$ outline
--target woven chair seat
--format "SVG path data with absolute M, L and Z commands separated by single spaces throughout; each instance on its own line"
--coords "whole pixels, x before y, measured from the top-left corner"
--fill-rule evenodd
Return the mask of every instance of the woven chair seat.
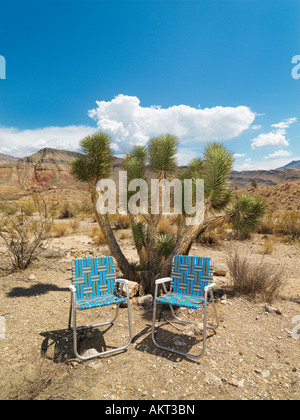
M 203 307 L 204 299 L 200 297 L 197 296 L 187 295 L 179 293 L 171 293 L 167 294 L 157 298 L 157 302 L 174 306 L 183 307 L 193 309 L 198 309 Z
M 102 296 L 90 298 L 91 299 L 85 299 L 77 301 L 76 302 L 76 309 L 82 310 L 91 309 L 97 307 L 109 306 L 110 305 L 117 304 L 126 303 L 126 298 L 116 295 L 102 295 Z

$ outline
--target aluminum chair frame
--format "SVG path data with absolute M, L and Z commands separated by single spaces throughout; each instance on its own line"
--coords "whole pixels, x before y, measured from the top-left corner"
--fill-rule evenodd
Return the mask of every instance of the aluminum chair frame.
M 129 347 L 133 338 L 131 316 L 128 280 L 124 279 L 115 279 L 114 282 L 121 284 L 120 293 L 121 296 L 123 288 L 125 284 L 126 292 L 126 298 L 128 313 L 129 335 L 129 339 L 127 343 L 123 346 L 113 349 L 97 353 L 90 356 L 81 356 L 78 352 L 78 347 L 77 332 L 80 331 L 106 325 L 113 325 L 118 315 L 119 311 L 120 303 L 116 305 L 116 312 L 114 317 L 112 320 L 101 323 L 85 326 L 77 327 L 77 322 L 76 311 L 78 310 L 77 305 L 77 299 L 76 295 L 77 291 L 76 287 L 72 284 L 68 286 L 71 292 L 71 301 L 69 319 L 69 329 L 73 329 L 73 350 L 76 357 L 84 361 L 92 359 L 97 357 L 106 355 L 120 351 L 124 350 Z M 73 315 L 73 328 L 71 325 L 72 313 Z
M 158 343 L 156 339 L 156 334 L 155 330 L 156 326 L 156 317 L 157 307 L 158 289 L 161 284 L 166 294 L 167 292 L 165 284 L 173 281 L 172 277 L 167 277 L 160 279 L 156 280 L 155 285 L 154 306 L 153 311 L 152 334 L 152 339 L 154 343 L 158 348 L 185 356 L 192 359 L 200 359 L 205 353 L 206 349 L 207 329 L 211 329 L 215 331 L 220 325 L 217 311 L 213 293 L 213 290 L 216 286 L 216 284 L 212 282 L 204 287 L 204 301 L 202 306 L 200 309 L 204 308 L 203 327 L 203 344 L 202 351 L 198 354 L 194 355 L 194 354 L 184 352 L 176 349 L 163 346 Z M 207 313 L 208 297 L 208 293 L 210 293 L 212 303 L 216 320 L 216 326 L 214 326 L 207 324 Z M 185 324 L 189 324 L 200 325 L 199 323 L 192 321 L 182 319 L 176 316 L 172 305 L 168 305 L 174 318 L 181 323 Z

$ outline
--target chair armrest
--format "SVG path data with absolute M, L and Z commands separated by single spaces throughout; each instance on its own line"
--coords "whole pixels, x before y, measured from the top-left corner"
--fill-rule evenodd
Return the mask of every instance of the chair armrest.
M 124 285 L 128 284 L 128 280 L 124 279 L 116 279 L 116 282 L 123 284 L 126 284 Z
M 76 291 L 76 287 L 73 285 L 69 285 L 68 287 L 72 293 L 75 293 Z
M 210 284 L 205 287 L 205 291 L 210 291 L 208 290 L 212 289 L 216 287 L 216 283 L 212 283 Z
M 155 281 L 155 283 L 156 285 L 172 281 L 172 278 L 170 277 L 165 277 L 167 278 L 162 278 Z

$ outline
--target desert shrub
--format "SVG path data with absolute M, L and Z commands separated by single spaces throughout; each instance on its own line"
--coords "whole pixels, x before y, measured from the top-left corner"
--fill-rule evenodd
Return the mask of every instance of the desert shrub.
M 264 255 L 268 255 L 272 254 L 272 253 L 274 249 L 274 241 L 269 239 L 265 239 L 261 250 L 260 249 L 260 253 Z
M 18 207 L 12 202 L 3 200 L 3 201 L 0 202 L 0 210 L 3 214 L 3 217 L 8 216 L 14 215 L 18 210 Z
M 87 198 L 83 198 L 80 201 L 75 203 L 74 206 L 74 211 L 77 213 L 84 215 L 89 215 L 93 213 L 94 212 L 93 207 L 91 201 L 86 199 Z
M 48 211 L 49 215 L 53 218 L 56 218 L 58 216 L 59 212 L 59 207 L 60 205 L 58 201 L 52 201 L 48 203 Z
M 122 232 L 120 236 L 120 239 L 126 239 L 130 237 L 130 233 L 128 232 Z
M 49 387 L 58 373 L 56 367 L 49 363 L 44 359 L 36 359 L 32 365 L 27 365 L 25 369 L 22 369 L 22 373 L 14 377 L 14 379 L 9 381 L 9 384 L 3 386 L 2 391 L 5 400 L 25 400 L 27 401 L 35 399 Z
M 283 268 L 277 268 L 273 265 L 266 262 L 263 255 L 259 260 L 257 257 L 251 259 L 251 254 L 240 253 L 237 249 L 229 249 L 227 252 L 227 265 L 233 287 L 235 291 L 246 295 L 251 298 L 259 297 L 267 302 L 271 302 L 277 295 L 284 282 Z
M 276 229 L 275 220 L 274 216 L 272 212 L 268 212 L 262 219 L 256 229 L 256 232 L 259 234 L 274 234 Z
M 27 268 L 36 257 L 38 255 L 40 247 L 45 240 L 49 238 L 52 225 L 52 220 L 48 215 L 46 203 L 41 196 L 32 196 L 31 202 L 35 209 L 36 217 L 29 216 L 19 204 L 11 201 L 8 206 L 2 208 L 3 213 L 0 225 L 0 237 L 3 239 L 8 250 L 13 269 L 18 269 L 23 270 Z M 12 213 L 11 208 L 15 208 Z
M 157 232 L 160 234 L 166 234 L 171 235 L 175 233 L 176 232 L 175 227 L 171 225 L 170 221 L 166 218 L 162 218 L 159 223 L 157 228 Z
M 102 245 L 106 244 L 106 240 L 104 235 L 102 231 L 99 227 L 95 226 L 96 227 L 92 227 L 89 233 L 90 236 L 95 244 Z
M 128 215 L 124 215 L 118 214 L 115 221 L 115 228 L 118 229 L 128 229 L 130 226 L 130 217 Z
M 221 245 L 218 236 L 215 231 L 207 231 L 197 237 L 196 241 L 203 246 L 212 247 Z
M 65 219 L 72 218 L 76 215 L 75 214 L 74 210 L 71 204 L 67 201 L 65 201 L 62 205 L 58 218 L 61 219 Z
M 75 218 L 71 220 L 70 223 L 70 227 L 74 233 L 75 232 L 78 230 L 78 229 L 80 225 L 80 223 L 79 219 Z
M 290 239 L 295 240 L 300 238 L 300 213 L 293 211 L 289 212 L 284 212 L 281 217 L 278 217 L 276 223 L 276 231 L 281 235 L 288 236 Z
M 30 216 L 34 214 L 35 212 L 35 206 L 33 202 L 31 201 L 25 201 L 27 202 L 20 203 L 20 206 L 26 215 L 26 216 Z
M 70 226 L 68 223 L 64 223 L 62 222 L 54 225 L 51 232 L 53 237 L 58 238 L 64 236 L 66 236 L 67 233 L 70 232 Z

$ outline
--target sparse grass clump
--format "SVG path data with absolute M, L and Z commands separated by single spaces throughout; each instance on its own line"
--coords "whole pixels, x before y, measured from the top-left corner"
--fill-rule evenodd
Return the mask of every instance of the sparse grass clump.
M 103 245 L 106 244 L 106 239 L 102 231 L 99 227 L 95 226 L 96 227 L 92 227 L 89 233 L 90 236 L 95 244 L 99 245 Z
M 263 257 L 253 259 L 250 254 L 242 254 L 236 249 L 230 249 L 227 253 L 227 265 L 233 287 L 236 292 L 246 295 L 251 298 L 259 297 L 265 301 L 270 303 L 276 298 L 281 287 L 283 286 L 285 278 L 283 274 L 283 268 L 278 268 L 271 264 L 267 263 Z
M 276 226 L 276 230 L 280 235 L 287 236 L 292 240 L 296 240 L 300 239 L 300 214 L 299 212 L 291 211 L 287 211 L 282 214 L 282 215 L 277 221 Z
M 58 218 L 61 219 L 65 219 L 74 218 L 75 214 L 75 212 L 73 206 L 67 201 L 65 201 L 62 205 Z
M 162 218 L 159 223 L 157 229 L 158 234 L 164 234 L 171 235 L 175 234 L 176 230 L 175 226 L 170 224 L 172 223 L 170 221 L 168 218 Z
M 118 214 L 115 221 L 115 228 L 118 229 L 126 229 L 130 228 L 130 217 L 128 215 L 124 215 Z
M 261 254 L 266 255 L 271 255 L 274 250 L 275 245 L 274 240 L 266 239 L 265 239 L 263 243 L 262 249 L 260 251 Z
M 65 236 L 70 232 L 70 225 L 67 223 L 62 222 L 54 225 L 51 232 L 53 237 L 58 238 Z
M 8 400 L 33 400 L 37 398 L 41 394 L 50 386 L 54 379 L 57 375 L 56 367 L 53 367 L 53 364 L 49 364 L 46 359 L 37 359 L 33 365 L 28 365 L 23 372 L 13 379 L 15 380 L 9 382 L 9 385 L 5 386 L 2 390 L 3 399 Z

